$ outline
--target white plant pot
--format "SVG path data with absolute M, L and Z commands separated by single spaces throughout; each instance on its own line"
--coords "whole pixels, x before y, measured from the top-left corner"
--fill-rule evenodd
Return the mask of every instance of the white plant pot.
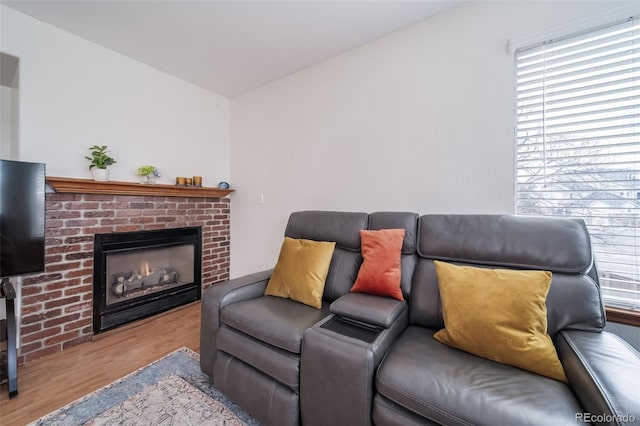
M 108 168 L 104 169 L 99 169 L 101 168 L 94 167 L 92 170 L 93 179 L 96 181 L 108 181 L 109 179 L 109 170 Z

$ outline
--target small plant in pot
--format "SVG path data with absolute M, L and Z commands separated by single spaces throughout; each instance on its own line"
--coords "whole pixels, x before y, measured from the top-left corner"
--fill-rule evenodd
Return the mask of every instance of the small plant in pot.
M 107 154 L 107 146 L 101 146 L 95 145 L 89 148 L 91 156 L 85 156 L 90 162 L 89 168 L 92 172 L 94 180 L 99 181 L 108 181 L 109 175 L 109 171 L 108 167 L 117 161 Z
M 159 171 L 155 166 L 149 165 L 144 165 L 137 168 L 137 173 L 140 179 L 140 183 L 147 184 L 152 184 L 156 183 L 157 178 L 160 177 Z

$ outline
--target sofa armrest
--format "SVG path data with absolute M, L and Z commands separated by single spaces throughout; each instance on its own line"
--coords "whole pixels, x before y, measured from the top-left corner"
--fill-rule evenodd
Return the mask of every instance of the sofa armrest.
M 378 366 L 393 343 L 408 325 L 409 315 L 406 302 L 383 297 L 360 293 L 348 293 L 330 304 L 331 315 L 305 331 L 302 346 L 300 373 L 300 403 L 303 422 L 308 425 L 346 424 L 357 426 L 370 426 L 372 405 L 374 390 L 374 374 Z
M 379 329 L 374 341 L 366 341 L 323 327 L 335 319 L 335 315 L 331 315 L 305 331 L 302 345 L 300 371 L 300 402 L 303 424 L 310 426 L 335 425 L 370 426 L 372 405 L 374 392 L 374 375 L 379 365 L 393 343 L 408 325 L 408 310 L 405 309 L 388 328 Z
M 335 300 L 330 306 L 330 310 L 333 314 L 383 328 L 388 328 L 407 310 L 407 306 L 406 302 L 386 297 L 377 296 L 361 293 L 349 293 Z
M 554 340 L 560 360 L 564 368 L 571 387 L 586 411 L 584 420 L 599 424 L 619 425 L 632 424 L 640 420 L 640 401 L 638 397 L 638 385 L 640 378 L 640 354 L 626 342 L 612 333 L 571 330 L 559 331 Z
M 224 307 L 234 303 L 263 296 L 272 271 L 268 270 L 244 276 L 221 283 L 215 284 L 204 292 L 201 304 L 200 356 L 201 371 L 213 378 L 213 365 L 217 349 L 216 336 L 220 323 L 220 312 Z

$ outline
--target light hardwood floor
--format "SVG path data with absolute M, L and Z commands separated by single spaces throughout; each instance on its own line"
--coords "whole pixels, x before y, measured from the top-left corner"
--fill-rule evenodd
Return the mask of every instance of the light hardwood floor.
M 183 346 L 199 352 L 200 302 L 196 302 L 186 306 L 174 309 L 166 313 L 102 334 L 100 338 L 26 364 L 18 367 L 18 385 L 19 395 L 13 399 L 8 399 L 7 384 L 0 386 L 0 425 L 5 426 L 26 424 L 89 393 L 106 385 L 147 364 Z

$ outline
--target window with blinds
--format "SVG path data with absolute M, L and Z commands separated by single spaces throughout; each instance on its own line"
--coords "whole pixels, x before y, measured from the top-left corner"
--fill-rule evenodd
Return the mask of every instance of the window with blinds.
M 625 22 L 568 38 L 550 41 L 515 52 L 516 109 L 516 213 L 526 215 L 545 215 L 578 217 L 584 219 L 591 233 L 606 305 L 640 310 L 640 34 L 640 19 L 630 19 Z

